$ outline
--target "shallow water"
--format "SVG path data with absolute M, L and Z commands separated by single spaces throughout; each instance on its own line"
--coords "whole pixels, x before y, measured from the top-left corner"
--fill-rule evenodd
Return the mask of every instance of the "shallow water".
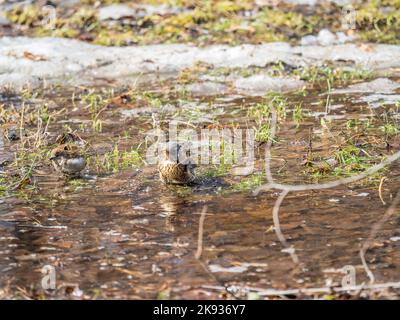
M 400 167 L 397 160 L 377 178 L 325 190 L 290 192 L 281 205 L 279 217 L 281 230 L 289 246 L 295 249 L 299 262 L 295 263 L 275 232 L 272 211 L 280 191 L 272 190 L 255 195 L 251 193 L 257 186 L 238 191 L 234 187 L 246 178 L 229 174 L 208 178 L 191 187 L 167 186 L 160 183 L 155 165 L 127 168 L 115 173 L 96 172 L 91 166 L 82 179 L 67 182 L 55 174 L 50 166 L 45 164 L 36 170 L 33 177 L 37 187 L 35 191 L 12 193 L 0 199 L 0 283 L 4 295 L 53 298 L 157 298 L 168 297 L 176 299 L 247 297 L 246 288 L 276 289 L 339 286 L 344 275 L 340 269 L 347 265 L 355 266 L 357 284 L 369 281 L 360 259 L 360 247 L 371 233 L 372 227 L 381 219 L 399 188 Z M 304 171 L 303 161 L 309 144 L 310 128 L 315 152 L 328 155 L 346 127 L 346 120 L 371 118 L 371 110 L 365 104 L 353 103 L 360 95 L 332 95 L 330 113 L 333 123 L 328 134 L 321 127 L 321 115 L 325 110 L 326 97 L 311 92 L 306 98 L 293 95 L 289 100 L 302 101 L 307 114 L 297 129 L 290 117 L 279 123 L 278 140 L 272 147 L 272 171 L 278 182 L 295 184 L 315 182 L 315 177 Z M 167 120 L 174 118 L 191 123 L 197 128 L 218 122 L 221 127 L 234 122 L 245 128 L 249 121 L 245 110 L 261 98 L 223 97 L 191 98 L 183 102 L 171 96 L 170 104 L 175 107 L 159 114 Z M 121 138 L 119 146 L 128 148 L 143 142 L 144 132 L 152 128 L 151 111 L 135 112 L 133 116 L 120 106 L 111 106 L 102 113 L 103 129 L 100 134 L 88 129 L 81 134 L 98 154 L 111 150 L 116 139 L 127 131 L 130 138 Z M 397 211 L 381 228 L 365 256 L 377 283 L 400 281 L 399 216 Z M 50 136 L 55 136 L 66 123 L 75 129 L 90 119 L 80 104 L 71 110 L 69 97 L 64 92 L 42 98 L 56 102 L 55 111 L 64 106 L 70 109 L 49 126 Z M 368 138 L 382 136 L 375 123 L 360 136 L 360 141 L 372 144 L 369 153 L 388 154 L 381 142 Z M 46 264 L 56 267 L 57 290 L 41 289 L 42 269 Z M 256 172 L 263 172 L 265 143 L 256 147 Z M 205 207 L 201 257 L 196 259 L 201 212 Z M 381 175 L 389 177 L 383 187 L 384 206 L 379 198 L 378 187 Z M 11 154 L 16 149 L 12 142 L 4 142 L 3 154 Z M 233 294 L 221 288 L 233 285 L 243 289 Z M 380 114 L 386 106 L 377 109 Z

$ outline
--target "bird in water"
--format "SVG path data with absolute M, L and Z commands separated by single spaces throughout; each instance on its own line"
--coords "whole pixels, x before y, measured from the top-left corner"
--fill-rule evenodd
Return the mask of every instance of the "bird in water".
M 82 154 L 80 148 L 74 145 L 70 144 L 61 144 L 52 150 L 50 159 L 56 171 L 68 177 L 78 177 L 83 169 L 86 167 L 86 162 L 85 158 Z
M 7 124 L 0 126 L 0 131 L 3 131 L 3 133 L 6 139 L 10 141 L 16 141 L 20 139 L 20 132 L 24 130 L 20 130 L 16 124 L 12 123 L 8 124 Z
M 56 171 L 62 174 L 67 177 L 78 177 L 83 170 L 86 166 L 86 160 L 83 154 L 84 154 L 83 146 L 85 145 L 85 141 L 83 140 L 77 135 L 73 133 L 69 132 L 70 133 L 64 133 L 60 135 L 56 138 L 56 143 L 58 144 L 51 152 L 50 159 Z
M 166 146 L 165 150 L 161 156 L 158 168 L 159 172 L 160 178 L 164 183 L 169 184 L 190 184 L 194 182 L 196 177 L 194 171 L 195 165 L 191 163 L 183 163 L 181 154 L 182 146 L 175 142 L 169 142 Z

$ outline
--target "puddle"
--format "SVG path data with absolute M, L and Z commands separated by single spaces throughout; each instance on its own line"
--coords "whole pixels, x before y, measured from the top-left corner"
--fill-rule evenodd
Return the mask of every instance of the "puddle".
M 147 1 L 113 4 L 109 1 L 56 1 L 44 7 L 34 1 L 0 1 L 0 33 L 0 298 L 47 299 L 165 299 L 302 298 L 331 299 L 400 297 L 399 205 L 400 149 L 400 51 L 396 13 L 398 1 L 388 1 L 382 11 L 379 2 L 352 2 L 357 13 L 353 26 L 344 28 L 343 7 L 348 1 L 285 0 L 278 5 L 263 1 L 171 2 L 170 6 Z M 196 177 L 190 185 L 165 185 L 160 181 L 155 158 L 166 132 L 175 135 L 184 151 L 178 157 L 189 158 L 188 168 L 196 163 Z M 86 167 L 79 178 L 66 179 L 52 168 L 67 153 L 77 168 L 86 160 Z M 341 286 L 350 274 L 355 291 Z M 61 137 L 67 145 L 60 148 L 60 133 L 71 133 Z M 183 142 L 199 148 L 187 151 Z M 55 14 L 58 25 L 43 9 Z
M 91 298 L 156 298 L 166 294 L 173 299 L 231 297 L 230 293 L 218 288 L 234 285 L 243 288 L 286 289 L 314 287 L 325 287 L 327 283 L 341 283 L 342 273 L 328 273 L 324 270 L 341 270 L 345 266 L 354 266 L 357 272 L 357 283 L 369 281 L 359 256 L 360 247 L 370 235 L 372 226 L 381 219 L 399 188 L 400 167 L 398 162 L 368 179 L 330 189 L 292 192 L 287 195 L 280 208 L 280 228 L 289 247 L 283 246 L 276 232 L 272 212 L 280 191 L 272 190 L 254 195 L 253 191 L 265 182 L 265 143 L 256 143 L 254 148 L 254 167 L 227 167 L 207 165 L 197 167 L 202 182 L 193 186 L 166 186 L 159 181 L 156 165 L 149 165 L 133 160 L 135 150 L 144 157 L 146 153 L 146 133 L 157 123 L 165 130 L 173 119 L 183 128 L 256 128 L 268 121 L 259 116 L 266 98 L 234 96 L 203 96 L 195 97 L 177 92 L 160 91 L 159 84 L 141 89 L 131 97 L 121 98 L 121 92 L 109 93 L 107 88 L 98 88 L 100 96 L 113 95 L 113 100 L 98 114 L 102 127 L 95 127 L 89 101 L 99 99 L 94 93 L 83 101 L 88 92 L 73 88 L 45 91 L 44 95 L 36 98 L 36 103 L 54 105 L 45 112 L 52 117 L 48 130 L 50 142 L 67 125 L 78 133 L 91 147 L 91 160 L 82 179 L 68 181 L 58 176 L 47 161 L 34 168 L 30 187 L 3 192 L 0 201 L 0 286 L 15 296 L 86 299 Z M 334 180 L 359 173 L 396 151 L 388 148 L 386 143 L 395 143 L 397 123 L 387 115 L 399 113 L 394 105 L 384 105 L 373 113 L 352 94 L 333 95 L 327 112 L 326 97 L 313 90 L 305 96 L 294 93 L 281 96 L 288 104 L 281 111 L 278 133 L 272 148 L 271 169 L 276 180 L 282 183 L 300 184 Z M 377 282 L 399 281 L 398 215 L 393 215 L 383 226 L 365 256 Z M 56 268 L 57 289 L 51 291 L 41 288 L 42 268 L 48 265 Z M 20 142 L 2 140 L 0 146 L 2 154 L 14 153 Z M 387 177 L 383 185 L 381 199 L 377 188 L 383 176 Z M 201 256 L 197 259 L 200 231 L 202 235 Z M 32 134 L 38 124 L 26 124 Z M 291 261 L 293 252 L 298 256 L 298 264 Z M 19 111 L 22 102 L 12 102 Z M 36 105 L 27 98 L 26 105 Z M 108 158 L 110 163 L 104 162 L 105 154 Z M 95 155 L 101 156 L 98 164 Z

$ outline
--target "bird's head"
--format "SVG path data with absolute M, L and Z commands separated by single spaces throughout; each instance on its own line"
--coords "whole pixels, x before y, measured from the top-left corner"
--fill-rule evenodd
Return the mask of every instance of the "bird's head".
M 174 163 L 179 163 L 179 153 L 181 149 L 181 146 L 176 142 L 170 141 L 172 142 L 168 142 L 163 146 L 162 159 L 162 160 L 167 161 L 176 162 Z
M 53 149 L 51 152 L 50 156 L 50 160 L 56 160 L 62 158 L 68 158 L 77 157 L 79 152 L 78 151 L 78 147 L 74 146 L 76 145 L 66 144 L 61 144 Z

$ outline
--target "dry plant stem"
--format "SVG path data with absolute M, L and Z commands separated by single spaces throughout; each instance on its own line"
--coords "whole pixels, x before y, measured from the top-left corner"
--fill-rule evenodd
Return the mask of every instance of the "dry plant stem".
M 364 268 L 370 280 L 370 284 L 374 283 L 375 279 L 375 278 L 368 266 L 365 259 L 365 255 L 373 240 L 374 239 L 384 223 L 394 214 L 400 202 L 400 191 L 399 191 L 393 201 L 391 205 L 387 210 L 383 216 L 372 228 L 369 236 L 362 246 L 360 252 L 360 257 Z
M 385 283 L 373 284 L 367 285 L 363 284 L 354 286 L 336 287 L 305 288 L 301 289 L 289 289 L 285 290 L 267 289 L 248 287 L 244 287 L 243 289 L 249 292 L 254 292 L 261 296 L 283 296 L 288 295 L 311 294 L 325 293 L 327 294 L 345 292 L 349 292 L 354 291 L 359 292 L 368 290 L 375 291 L 391 288 L 400 288 L 400 282 L 387 282 Z M 203 285 L 202 287 L 206 289 L 221 290 L 225 290 L 226 288 L 222 286 L 211 286 Z
M 204 224 L 207 208 L 207 206 L 204 206 L 201 213 L 199 221 L 198 241 L 197 250 L 195 254 L 195 258 L 198 259 L 200 259 L 202 253 L 203 247 L 203 240 Z
M 382 177 L 381 181 L 380 182 L 378 192 L 379 190 L 379 196 L 381 201 L 383 205 L 386 205 L 386 203 L 383 198 L 382 191 L 383 184 L 384 182 L 387 178 L 386 177 Z
M 25 103 L 22 103 L 21 113 L 20 124 L 19 131 L 21 142 L 21 144 L 24 144 L 23 130 L 24 118 L 25 107 Z
M 279 216 L 279 212 L 281 204 L 289 192 L 288 190 L 284 190 L 276 201 L 273 210 L 273 214 L 274 230 L 278 238 L 281 243 L 288 251 L 294 263 L 298 265 L 299 261 L 297 254 L 295 253 L 295 249 L 288 244 L 282 232 L 280 227 Z

